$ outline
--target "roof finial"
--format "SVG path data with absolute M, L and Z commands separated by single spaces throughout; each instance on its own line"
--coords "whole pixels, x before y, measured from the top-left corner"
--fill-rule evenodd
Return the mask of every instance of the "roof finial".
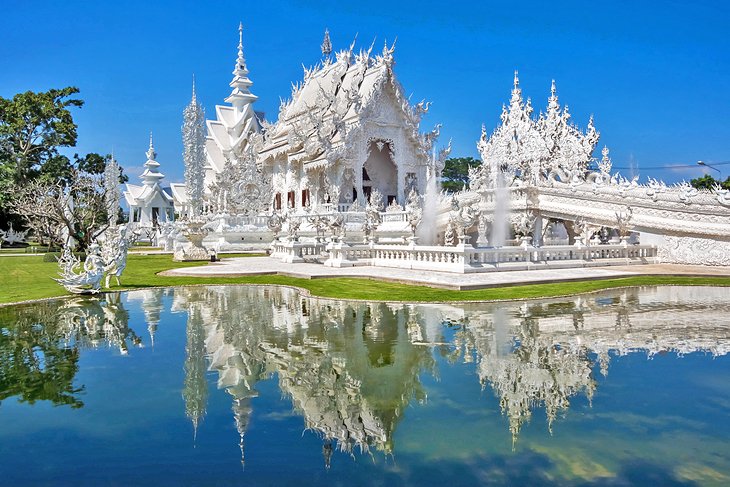
M 515 70 L 514 73 L 514 88 L 516 88 L 520 85 L 519 84 L 518 70 Z
M 332 49 L 329 33 L 328 29 L 326 27 L 325 31 L 323 41 L 321 45 L 321 49 L 323 56 L 327 58 L 330 56 Z
M 153 144 L 153 134 L 151 130 L 150 132 L 150 138 L 149 147 L 150 149 L 154 149 Z
M 556 84 L 554 79 L 552 80 L 551 91 L 551 95 L 555 96 L 556 92 Z
M 242 45 L 242 35 L 243 27 L 242 22 L 243 21 L 239 22 L 239 43 L 238 47 L 240 51 L 241 50 L 243 46 Z
M 195 79 L 195 74 L 193 72 L 192 79 L 192 102 L 195 103 L 196 101 Z

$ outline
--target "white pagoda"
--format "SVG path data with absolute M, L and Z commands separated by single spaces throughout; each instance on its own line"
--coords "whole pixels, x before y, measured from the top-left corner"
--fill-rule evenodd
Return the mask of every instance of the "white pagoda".
M 162 187 L 161 182 L 165 175 L 159 171 L 160 164 L 155 160 L 157 155 L 154 149 L 152 137 L 150 133 L 150 143 L 148 151 L 146 152 L 147 160 L 144 165 L 144 171 L 140 177 L 143 185 L 135 185 L 127 183 L 124 197 L 130 209 L 130 223 L 143 227 L 155 227 L 161 223 L 174 221 L 174 210 L 173 199 L 168 189 Z

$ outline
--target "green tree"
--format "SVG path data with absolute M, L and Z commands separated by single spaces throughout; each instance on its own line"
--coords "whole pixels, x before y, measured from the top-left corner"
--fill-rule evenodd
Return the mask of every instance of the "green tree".
M 83 106 L 83 101 L 72 97 L 80 91 L 75 86 L 35 93 L 31 91 L 17 94 L 10 99 L 0 98 L 0 228 L 7 226 L 8 222 L 12 222 L 18 227 L 23 222 L 18 215 L 13 215 L 9 208 L 9 203 L 15 187 L 42 176 L 47 182 L 62 179 L 69 180 L 72 164 L 67 157 L 58 153 L 59 148 L 75 146 L 77 138 L 77 127 L 73 120 L 70 108 Z
M 470 167 L 476 167 L 481 165 L 481 161 L 472 157 L 463 157 L 459 158 L 450 158 L 445 161 L 445 165 L 442 174 L 442 188 L 450 192 L 460 191 L 468 181 L 468 171 Z
M 724 182 L 722 182 L 718 179 L 716 179 L 709 174 L 705 174 L 704 176 L 690 180 L 690 184 L 697 189 L 703 189 L 712 190 L 716 185 L 720 185 L 724 189 L 730 190 L 730 177 L 726 178 Z
M 31 91 L 17 94 L 11 99 L 0 98 L 0 164 L 11 171 L 15 183 L 22 183 L 36 175 L 48 161 L 52 161 L 55 166 L 62 166 L 64 161 L 54 160 L 58 155 L 58 148 L 75 146 L 77 139 L 77 128 L 69 108 L 83 106 L 83 100 L 71 97 L 80 92 L 76 86 L 36 93 Z

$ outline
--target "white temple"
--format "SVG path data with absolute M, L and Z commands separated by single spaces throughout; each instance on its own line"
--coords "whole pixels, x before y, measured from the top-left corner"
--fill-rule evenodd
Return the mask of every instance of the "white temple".
M 184 111 L 183 135 L 187 183 L 172 185 L 171 194 L 159 190 L 160 200 L 151 202 L 153 189 L 161 178 L 152 155 L 143 176 L 145 186 L 129 186 L 125 196 L 133 209 L 132 220 L 140 224 L 160 220 L 163 199 L 173 198 L 177 214 L 202 220 L 208 235 L 204 243 L 216 251 L 270 246 L 273 256 L 287 262 L 318 262 L 333 266 L 369 265 L 460 272 L 659 262 L 730 265 L 730 190 L 698 190 L 685 183 L 670 186 L 650 178 L 645 185 L 612 172 L 608 149 L 603 148 L 600 160 L 593 156 L 600 136 L 591 117 L 584 131 L 573 124 L 567 105 L 561 107 L 553 80 L 545 112 L 535 116 L 530 98 L 524 99 L 516 71 L 509 103 L 503 107 L 499 125 L 490 136 L 485 128 L 477 145 L 483 164 L 469 172 L 469 185 L 455 194 L 439 194 L 437 180 L 451 147 L 435 151 L 440 125 L 423 134 L 419 125 L 430 104 L 410 104 L 394 73 L 394 46 L 385 46 L 378 55 L 371 48 L 355 52 L 354 45 L 333 54 L 328 32 L 322 45 L 323 60 L 304 72 L 304 79 L 293 86 L 290 100 L 281 103 L 277 120 L 270 124 L 253 107 L 256 100 L 243 52 L 242 29 L 239 25 L 238 52 L 226 105 L 215 106 L 215 120 L 206 120 L 193 88 L 191 104 Z M 162 229 L 173 247 L 182 230 Z
M 130 222 L 142 226 L 150 225 L 156 227 L 161 223 L 174 221 L 175 210 L 171 194 L 160 185 L 164 176 L 159 170 L 160 164 L 155 160 L 157 155 L 154 149 L 152 135 L 150 135 L 150 143 L 148 151 L 146 152 L 147 160 L 144 165 L 145 169 L 140 177 L 143 185 L 126 184 L 126 190 L 123 194 L 130 209 Z

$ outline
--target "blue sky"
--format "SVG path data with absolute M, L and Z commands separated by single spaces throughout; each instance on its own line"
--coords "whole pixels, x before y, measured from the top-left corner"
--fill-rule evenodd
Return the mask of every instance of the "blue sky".
M 443 123 L 441 144 L 453 139 L 453 156 L 477 156 L 475 145 L 483 122 L 490 129 L 497 125 L 502 104 L 509 100 L 513 71 L 518 68 L 524 95 L 531 97 L 537 110 L 545 109 L 551 79 L 555 78 L 561 103 L 569 105 L 575 123 L 584 128 L 591 113 L 602 136 L 598 146 L 609 145 L 615 167 L 636 167 L 642 176 L 660 176 L 669 181 L 700 176 L 697 160 L 719 163 L 730 162 L 730 34 L 730 3 L 721 1 L 666 2 L 578 1 L 556 2 L 401 2 L 373 0 L 366 2 L 318 1 L 304 2 L 216 1 L 207 2 L 71 1 L 30 1 L 0 0 L 0 96 L 9 97 L 17 92 L 75 85 L 87 105 L 74 113 L 80 129 L 76 152 L 114 152 L 127 171 L 136 175 L 144 162 L 149 132 L 153 131 L 158 157 L 168 181 L 182 180 L 181 112 L 190 99 L 191 76 L 195 72 L 198 94 L 210 119 L 228 93 L 238 38 L 238 21 L 244 22 L 244 49 L 259 110 L 275 120 L 280 99 L 289 97 L 291 83 L 302 78 L 302 64 L 312 65 L 322 57 L 319 48 L 325 27 L 329 28 L 335 50 L 347 47 L 357 33 L 358 47 L 368 47 L 374 38 L 378 48 L 397 37 L 396 74 L 414 101 L 426 98 L 434 103 L 421 129 L 428 130 L 436 123 Z M 724 177 L 730 176 L 730 164 L 720 164 Z M 672 165 L 694 165 L 690 168 L 660 168 Z

